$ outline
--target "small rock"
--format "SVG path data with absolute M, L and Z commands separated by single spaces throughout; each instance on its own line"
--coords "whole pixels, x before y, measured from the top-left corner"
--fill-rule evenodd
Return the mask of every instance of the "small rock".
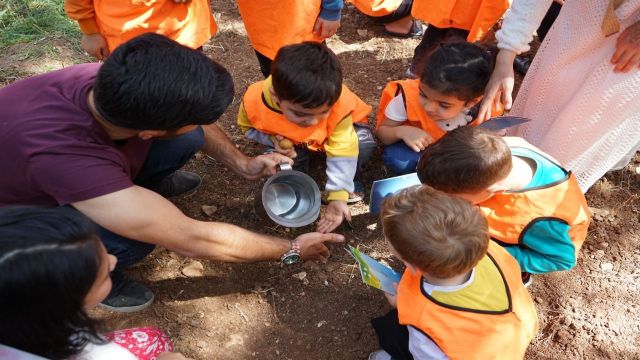
M 210 217 L 217 211 L 217 207 L 216 206 L 204 205 L 200 207 L 203 213 Z
M 535 299 L 534 299 L 536 303 L 541 304 L 543 301 L 544 300 L 540 297 L 535 297 Z
M 181 269 L 182 274 L 188 277 L 197 277 L 202 276 L 204 272 L 204 268 L 203 264 L 198 261 L 192 260 L 194 261 L 191 261 L 184 267 Z
M 322 326 L 327 324 L 327 321 L 323 320 L 321 321 L 315 325 L 319 328 L 322 327 Z
M 608 262 L 604 262 L 600 264 L 600 268 L 604 271 L 609 271 L 613 270 L 614 266 L 612 263 Z
M 302 281 L 304 285 L 309 285 L 309 283 L 310 283 L 308 279 L 304 278 L 306 279 L 302 279 L 304 280 Z
M 305 271 L 303 271 L 292 275 L 292 277 L 298 280 L 302 281 L 306 278 L 307 274 Z
M 640 166 L 639 166 L 635 168 L 635 172 L 636 174 L 640 174 Z
M 598 247 L 602 249 L 608 248 L 609 244 L 608 242 L 601 242 L 597 244 L 597 248 Z
M 596 257 L 594 258 L 600 259 L 604 257 L 605 256 L 605 252 L 604 251 L 600 249 L 601 250 L 597 250 L 594 255 Z
M 206 346 L 206 342 L 204 341 L 198 341 L 196 345 L 197 345 L 198 348 L 205 348 Z
M 368 36 L 368 31 L 365 29 L 357 29 L 356 31 L 358 35 L 358 36 L 363 37 L 363 38 Z

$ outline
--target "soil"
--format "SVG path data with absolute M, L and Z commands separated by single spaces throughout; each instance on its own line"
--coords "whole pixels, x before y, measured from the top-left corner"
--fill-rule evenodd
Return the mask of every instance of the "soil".
M 275 263 L 235 264 L 189 259 L 163 249 L 156 249 L 149 257 L 129 271 L 132 277 L 143 280 L 153 291 L 157 299 L 152 306 L 138 313 L 118 314 L 97 310 L 92 313 L 114 328 L 154 325 L 166 331 L 174 341 L 177 350 L 194 359 L 364 359 L 379 346 L 369 320 L 390 310 L 381 292 L 363 285 L 354 262 L 340 246 L 332 246 L 333 253 L 327 264 L 306 263 L 285 267 Z M 588 359 L 640 359 L 640 288 L 640 239 L 640 204 L 638 200 L 640 159 L 636 158 L 626 169 L 610 173 L 590 190 L 587 197 L 595 215 L 576 267 L 570 271 L 535 277 L 530 290 L 540 317 L 540 330 L 527 352 L 527 359 L 581 358 Z M 403 77 L 418 40 L 389 38 L 381 28 L 347 5 L 339 33 L 326 42 L 340 57 L 348 86 L 375 109 L 381 90 L 387 81 Z M 216 161 L 199 154 L 186 167 L 202 176 L 203 184 L 196 194 L 172 200 L 186 215 L 201 220 L 228 222 L 256 231 L 290 238 L 312 230 L 312 226 L 296 229 L 283 228 L 260 217 L 254 209 L 254 197 L 262 183 L 245 181 Z M 259 149 L 245 141 L 234 124 L 240 99 L 248 85 L 262 78 L 234 2 L 227 0 L 213 2 L 220 32 L 204 49 L 205 53 L 225 65 L 234 76 L 237 96 L 229 110 L 218 123 L 245 154 L 257 154 Z M 28 60 L 12 58 L 12 49 L 5 49 L 0 57 L 0 84 L 6 84 L 26 76 L 88 59 L 62 41 L 53 56 Z M 367 213 L 367 205 L 362 202 L 352 206 L 353 227 L 342 226 L 341 231 L 352 245 L 392 265 L 396 265 L 385 244 L 377 218 Z M 372 180 L 388 176 L 377 155 L 362 180 L 368 188 Z M 322 158 L 312 163 L 312 175 L 322 180 Z

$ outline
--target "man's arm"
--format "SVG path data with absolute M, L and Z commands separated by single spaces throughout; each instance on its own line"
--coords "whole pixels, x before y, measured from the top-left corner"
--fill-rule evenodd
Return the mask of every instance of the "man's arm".
M 289 240 L 252 232 L 233 225 L 216 222 L 205 222 L 192 219 L 186 216 L 170 202 L 154 192 L 137 186 L 129 188 L 91 199 L 72 203 L 74 207 L 86 215 L 99 225 L 121 236 L 161 246 L 186 256 L 230 262 L 252 262 L 264 260 L 278 260 L 292 247 Z M 342 235 L 332 234 L 309 233 L 296 238 L 300 245 L 302 259 L 325 261 L 330 254 L 323 241 L 339 242 L 343 240 Z
M 293 164 L 293 160 L 283 155 L 277 153 L 262 155 L 251 158 L 248 157 L 238 150 L 225 133 L 215 124 L 201 126 L 205 133 L 205 143 L 203 152 L 221 162 L 226 166 L 247 179 L 256 179 L 268 175 L 273 175 L 277 171 L 276 166 L 281 163 Z

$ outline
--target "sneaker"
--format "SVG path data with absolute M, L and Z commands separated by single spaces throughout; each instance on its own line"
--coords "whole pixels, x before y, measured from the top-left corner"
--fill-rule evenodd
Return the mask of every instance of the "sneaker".
M 392 360 L 392 357 L 386 351 L 382 350 L 379 350 L 374 352 L 369 355 L 368 360 Z
M 154 301 L 154 296 L 150 289 L 138 282 L 125 277 L 120 271 L 114 271 L 111 275 L 113 286 L 111 291 L 107 297 L 101 302 L 100 306 L 109 310 L 116 312 L 121 312 L 126 313 L 139 311 L 148 307 Z
M 526 272 L 522 272 L 521 275 L 522 281 L 525 287 L 528 288 L 532 283 L 533 282 L 531 273 Z
M 166 177 L 157 185 L 150 189 L 153 191 L 163 196 L 168 198 L 194 192 L 200 185 L 202 181 L 200 177 L 196 173 L 178 170 Z
M 353 204 L 363 200 L 364 190 L 364 186 L 361 182 L 357 181 L 354 181 L 354 192 L 349 193 L 349 197 L 347 201 L 347 204 Z

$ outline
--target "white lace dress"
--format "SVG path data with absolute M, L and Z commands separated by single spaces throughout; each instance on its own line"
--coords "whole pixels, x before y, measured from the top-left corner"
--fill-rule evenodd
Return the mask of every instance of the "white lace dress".
M 561 12 L 537 53 L 517 96 L 511 114 L 532 118 L 532 122 L 513 130 L 512 135 L 520 136 L 555 157 L 576 175 L 581 188 L 584 192 L 609 170 L 635 152 L 640 145 L 640 71 L 636 68 L 627 73 L 614 73 L 609 60 L 615 51 L 616 41 L 621 32 L 630 25 L 640 20 L 640 0 L 627 0 L 615 11 L 622 31 L 607 38 L 602 33 L 601 26 L 608 0 L 566 0 Z M 519 53 L 527 50 L 531 35 L 539 23 L 551 1 L 531 0 L 515 0 L 505 18 L 503 28 L 497 35 L 499 47 L 514 50 Z

